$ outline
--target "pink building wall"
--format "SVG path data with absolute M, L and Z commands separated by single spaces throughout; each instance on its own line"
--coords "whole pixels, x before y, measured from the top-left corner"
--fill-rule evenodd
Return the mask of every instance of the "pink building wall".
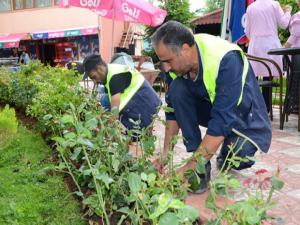
M 52 7 L 50 8 L 45 8 L 22 10 L 15 11 L 4 13 L 0 12 L 0 34 L 15 33 L 21 33 L 25 32 L 28 33 L 67 29 L 88 27 L 95 26 L 99 26 L 100 30 L 100 51 L 105 61 L 109 62 L 111 55 L 112 28 L 113 24 L 111 20 L 99 17 L 94 13 L 86 9 L 77 8 L 73 7 L 68 9 L 63 9 L 56 7 Z M 118 46 L 121 39 L 124 28 L 124 22 L 116 21 L 114 27 L 114 39 L 113 47 Z

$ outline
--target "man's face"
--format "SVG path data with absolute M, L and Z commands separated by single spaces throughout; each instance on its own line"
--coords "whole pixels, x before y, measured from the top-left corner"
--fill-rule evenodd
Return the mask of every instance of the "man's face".
M 101 72 L 99 68 L 98 67 L 97 65 L 96 67 L 91 70 L 89 74 L 90 79 L 94 81 L 92 82 L 99 84 L 97 83 L 101 83 Z
M 155 51 L 159 58 L 162 64 L 165 71 L 166 72 L 175 72 L 177 76 L 182 76 L 186 74 L 191 71 L 192 67 L 190 56 L 191 47 L 190 47 L 186 44 L 183 45 L 181 49 L 178 50 L 178 52 L 175 51 L 166 47 L 164 43 L 160 42 L 157 47 L 156 45 Z

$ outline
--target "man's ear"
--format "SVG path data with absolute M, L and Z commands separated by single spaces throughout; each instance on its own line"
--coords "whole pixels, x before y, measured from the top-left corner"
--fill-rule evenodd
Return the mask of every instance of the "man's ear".
M 106 66 L 104 65 L 98 65 L 100 70 L 103 75 L 107 74 L 106 73 Z
M 183 44 L 181 50 L 182 48 L 182 51 L 186 52 L 190 51 L 191 47 L 186 43 Z

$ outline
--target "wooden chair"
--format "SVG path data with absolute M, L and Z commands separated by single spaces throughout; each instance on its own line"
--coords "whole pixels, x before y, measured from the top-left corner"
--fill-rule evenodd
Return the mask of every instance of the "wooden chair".
M 254 61 L 260 63 L 264 65 L 268 71 L 270 79 L 268 81 L 258 80 L 258 83 L 260 87 L 265 87 L 269 88 L 269 92 L 270 112 L 270 119 L 273 120 L 273 111 L 272 107 L 273 105 L 272 100 L 273 96 L 272 89 L 275 88 L 279 88 L 279 109 L 280 129 L 283 129 L 283 77 L 282 72 L 280 68 L 276 62 L 274 60 L 266 58 L 254 56 L 252 55 L 246 54 L 247 57 L 249 61 Z M 279 74 L 277 83 L 276 81 L 275 81 L 268 63 L 270 63 L 275 66 Z

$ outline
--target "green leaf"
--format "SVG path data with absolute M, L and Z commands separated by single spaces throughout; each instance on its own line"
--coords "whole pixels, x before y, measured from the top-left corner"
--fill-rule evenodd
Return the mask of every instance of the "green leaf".
M 243 206 L 243 210 L 245 214 L 246 220 L 249 224 L 257 224 L 260 220 L 260 218 L 256 210 L 252 205 L 248 204 L 244 204 Z
M 132 225 L 139 225 L 138 221 L 139 223 L 139 219 L 136 214 L 132 212 L 132 213 L 129 214 L 129 215 Z
M 212 210 L 216 210 L 217 209 L 215 201 L 215 196 L 211 193 L 213 192 L 210 192 L 207 198 L 205 203 L 205 207 Z
M 232 178 L 230 179 L 228 184 L 230 188 L 235 188 L 236 189 L 241 188 L 241 184 L 240 181 L 235 178 Z
M 117 211 L 127 215 L 132 211 L 127 207 L 123 207 L 117 210 Z
M 80 197 L 84 196 L 83 195 L 83 193 L 79 191 L 77 191 L 73 193 Z
M 136 193 L 137 193 L 141 190 L 142 184 L 141 178 L 138 174 L 134 173 L 130 173 L 128 177 L 128 184 L 131 191 L 131 192 Z
M 67 168 L 66 164 L 64 162 L 60 162 L 58 166 L 54 167 L 58 170 L 62 170 L 61 171 Z
M 77 160 L 78 157 L 81 152 L 82 149 L 80 148 L 76 148 L 73 153 L 71 157 L 72 160 Z
M 115 158 L 112 162 L 112 165 L 114 172 L 118 172 L 120 163 L 120 161 L 116 159 Z
M 65 141 L 65 139 L 61 137 L 53 137 L 52 140 L 61 145 L 63 145 L 63 144 Z
M 82 174 L 85 176 L 90 176 L 92 174 L 92 170 L 90 169 L 87 169 L 83 170 Z
M 50 114 L 48 114 L 44 116 L 43 119 L 45 120 L 49 120 L 53 118 L 54 117 Z
M 160 194 L 158 198 L 158 202 L 159 206 L 166 207 L 169 205 L 172 199 L 172 195 L 171 194 L 163 193 L 161 194 Z
M 143 172 L 142 174 L 141 172 L 141 178 L 143 181 L 147 181 L 148 179 L 148 178 L 147 174 Z
M 94 146 L 92 142 L 90 140 L 86 139 L 80 138 L 78 142 L 79 144 L 87 146 L 91 148 L 95 147 Z
M 162 193 L 164 194 L 160 194 L 158 198 L 158 206 L 155 210 L 149 217 L 149 218 L 153 220 L 153 219 L 157 218 L 168 210 L 168 207 L 172 199 L 172 196 L 170 194 Z
M 200 174 L 204 174 L 206 173 L 206 169 L 205 166 L 207 162 L 207 160 L 203 157 L 201 156 L 197 158 L 196 171 Z
M 92 130 L 96 128 L 98 124 L 98 122 L 96 118 L 93 118 L 89 120 L 85 123 L 85 127 L 90 130 Z
M 173 213 L 167 212 L 169 213 L 164 213 L 166 214 L 162 215 L 159 221 L 159 225 L 178 225 L 179 223 L 177 218 L 175 214 Z
M 114 180 L 110 177 L 109 176 L 107 173 L 100 173 L 102 174 L 98 174 L 96 177 L 96 179 L 102 181 L 105 185 L 108 190 L 109 188 L 109 184 L 113 183 Z
M 62 123 L 63 122 L 65 124 L 72 123 L 70 124 L 74 124 L 74 118 L 70 115 L 62 115 L 64 116 L 60 119 Z
M 71 103 L 70 102 L 70 107 L 73 113 L 77 112 L 76 111 L 75 106 Z
M 169 205 L 169 208 L 180 209 L 185 208 L 185 204 L 181 201 L 178 199 L 172 199 Z
M 174 109 L 170 107 L 164 106 L 163 109 L 166 113 L 170 113 L 174 112 Z
M 156 175 L 154 173 L 150 173 L 148 176 L 148 182 L 151 187 L 153 187 L 155 184 L 156 179 Z
M 91 195 L 82 201 L 83 204 L 85 205 L 89 205 L 90 207 L 97 208 L 99 204 L 99 200 L 97 195 L 96 194 L 92 194 L 94 195 Z
M 179 209 L 177 214 L 178 218 L 180 218 L 181 225 L 182 224 L 186 224 L 186 222 L 187 220 L 192 223 L 193 222 L 197 219 L 199 218 L 199 211 L 191 206 L 187 205 L 182 209 Z
M 273 176 L 271 178 L 271 185 L 274 189 L 278 191 L 282 189 L 284 185 L 284 182 L 278 179 L 277 177 Z
M 67 133 L 63 136 L 67 139 L 74 139 L 76 136 L 77 135 L 73 132 L 69 132 Z
M 213 219 L 215 220 L 210 220 L 205 224 L 208 225 L 221 225 L 221 221 L 218 219 Z

